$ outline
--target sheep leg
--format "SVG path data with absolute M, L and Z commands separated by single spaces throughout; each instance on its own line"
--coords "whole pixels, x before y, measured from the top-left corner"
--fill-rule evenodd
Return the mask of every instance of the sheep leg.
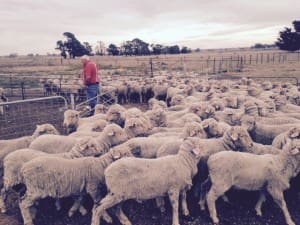
M 100 225 L 100 217 L 107 211 L 105 210 L 121 202 L 123 200 L 120 198 L 118 198 L 114 195 L 110 193 L 109 194 L 104 197 L 106 198 L 104 198 L 100 201 L 100 205 L 99 206 L 95 206 L 92 213 L 92 224 L 90 225 Z
M 122 203 L 118 204 L 116 211 L 116 215 L 122 225 L 132 225 L 128 218 L 124 213 L 122 209 Z
M 200 205 L 200 209 L 203 210 L 205 210 L 205 203 L 206 197 L 208 192 L 211 187 L 211 182 L 210 178 L 207 178 L 201 185 L 200 189 L 197 189 L 197 191 L 200 191 L 200 199 L 198 203 Z
M 258 202 L 257 202 L 255 207 L 256 213 L 258 216 L 262 216 L 262 213 L 261 208 L 263 203 L 265 202 L 266 198 L 264 193 L 262 192 L 260 192 L 260 194 Z
M 23 219 L 24 225 L 34 225 L 32 219 L 32 215 L 30 210 L 30 206 L 31 207 L 34 205 L 35 199 L 31 198 L 27 195 L 26 194 L 22 200 L 21 200 L 19 204 L 21 212 Z
M 172 225 L 181 225 L 179 224 L 178 207 L 179 191 L 175 189 L 172 189 L 168 191 L 168 194 L 170 202 L 172 206 L 172 213 L 173 217 L 172 220 L 172 222 L 173 220 Z
M 164 198 L 162 197 L 158 197 L 155 199 L 157 207 L 159 208 L 161 213 L 164 213 L 165 211 L 165 205 Z
M 86 207 L 84 207 L 81 205 L 80 204 L 79 211 L 82 216 L 84 216 L 88 213 L 86 209 L 84 208 Z
M 213 184 L 210 190 L 207 195 L 207 205 L 209 210 L 210 216 L 213 221 L 214 224 L 218 224 L 219 222 L 219 220 L 217 216 L 216 207 L 215 203 L 218 198 L 225 193 L 228 189 L 229 188 L 225 189 L 225 185 L 215 185 Z
M 55 202 L 55 207 L 57 211 L 60 211 L 61 209 L 60 199 L 56 199 Z
M 187 204 L 186 195 L 186 190 L 184 190 L 183 192 L 182 190 L 181 197 L 181 204 L 184 217 L 185 216 L 189 216 L 189 212 Z
M 286 222 L 289 225 L 295 225 L 295 224 L 291 218 L 283 196 L 283 192 L 280 190 L 275 188 L 269 187 L 268 186 L 268 191 L 273 198 L 274 200 L 282 210 L 283 211 Z
M 81 204 L 83 197 L 81 196 L 77 197 L 79 198 L 74 199 L 74 202 L 72 206 L 68 212 L 68 216 L 71 217 L 75 214 L 76 210 L 77 212 L 78 210 L 81 205 Z
M 7 209 L 6 208 L 5 202 L 7 197 L 7 194 L 4 188 L 2 188 L 1 191 L 0 204 L 0 208 L 2 213 L 6 213 Z

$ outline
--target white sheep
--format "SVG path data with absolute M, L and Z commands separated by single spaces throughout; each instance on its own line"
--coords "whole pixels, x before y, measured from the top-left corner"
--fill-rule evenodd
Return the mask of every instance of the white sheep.
M 173 209 L 173 225 L 179 225 L 178 208 L 179 194 L 182 198 L 182 204 L 183 214 L 187 216 L 189 213 L 186 202 L 186 191 L 191 188 L 193 176 L 197 173 L 197 165 L 201 151 L 200 149 L 196 148 L 190 140 L 187 140 L 182 146 L 178 154 L 155 159 L 144 159 L 130 158 L 122 159 L 110 165 L 105 171 L 105 180 L 108 190 L 108 194 L 101 200 L 100 205 L 93 209 L 92 225 L 100 225 L 100 217 L 102 216 L 106 209 L 111 207 L 128 199 L 133 199 L 144 200 L 168 195 Z M 119 205 L 118 212 L 119 216 L 123 224 L 131 224 L 130 222 L 123 212 Z
M 35 203 L 38 200 L 45 197 L 50 197 L 59 198 L 71 196 L 81 196 L 85 193 L 88 193 L 92 198 L 94 202 L 97 202 L 99 197 L 99 185 L 104 185 L 104 171 L 108 165 L 110 165 L 113 161 L 122 157 L 131 156 L 139 153 L 118 148 L 116 151 L 113 147 L 110 151 L 98 158 L 92 157 L 87 157 L 70 160 L 58 157 L 42 157 L 36 158 L 24 164 L 21 169 L 21 175 L 26 188 L 26 192 L 21 200 L 19 204 L 24 222 L 24 224 L 33 224 L 30 209 Z M 111 219 L 107 213 L 103 216 L 107 221 L 111 221 Z
M 275 137 L 272 143 L 272 146 L 277 147 L 275 148 L 281 149 L 290 141 L 293 139 L 299 139 L 300 137 L 300 128 L 298 127 L 291 127 L 289 130 L 284 132 L 280 134 Z
M 93 116 L 86 118 L 80 118 L 80 112 L 75 110 L 66 110 L 64 113 L 64 117 L 63 126 L 67 129 L 67 133 L 69 134 L 75 131 L 81 126 L 86 123 L 93 123 L 94 121 L 101 120 L 105 120 L 106 116 L 106 115 L 101 114 L 97 114 Z
M 289 151 L 283 151 L 279 154 L 275 155 L 269 154 L 259 155 L 237 152 L 221 152 L 214 155 L 209 158 L 208 163 L 210 178 L 212 185 L 207 197 L 207 204 L 210 212 L 210 216 L 215 224 L 219 224 L 215 206 L 215 201 L 228 190 L 232 187 L 248 190 L 261 190 L 265 188 L 282 210 L 284 214 L 287 225 L 295 225 L 291 218 L 286 205 L 283 194 L 283 191 L 290 187 L 289 180 L 298 174 L 300 167 L 300 156 L 299 158 L 300 147 L 298 142 L 298 146 L 291 147 Z M 263 200 L 256 205 L 256 210 L 258 215 L 261 215 L 261 206 Z M 261 171 L 258 173 L 254 171 Z
M 293 124 L 288 124 L 272 125 L 262 124 L 256 121 L 255 117 L 248 116 L 244 116 L 242 119 L 242 126 L 246 128 L 250 134 L 253 140 L 259 143 L 266 144 L 272 144 L 273 139 L 278 135 L 288 130 L 293 126 L 296 126 Z
M 3 160 L 5 156 L 14 151 L 18 149 L 26 148 L 30 146 L 30 144 L 40 137 L 41 137 L 48 134 L 52 134 L 58 136 L 59 133 L 53 125 L 49 124 L 44 124 L 40 125 L 37 125 L 35 130 L 31 136 L 26 136 L 14 139 L 8 140 L 0 140 L 0 150 L 1 148 L 0 155 L 0 177 L 2 177 Z
M 65 158 L 75 158 L 92 155 L 97 156 L 101 155 L 104 153 L 108 152 L 111 147 L 119 144 L 125 142 L 128 138 L 126 131 L 117 125 L 115 124 L 109 124 L 103 131 L 100 136 L 96 138 L 86 137 L 75 141 L 74 144 L 69 152 L 67 152 L 68 150 L 63 151 L 63 148 L 60 153 L 55 154 L 51 154 L 51 156 L 57 156 Z M 7 165 L 5 173 L 9 172 L 5 179 L 6 181 L 13 180 L 21 180 L 16 178 L 11 178 L 12 174 L 10 171 L 14 171 L 18 170 L 19 171 L 22 165 L 26 162 L 36 157 L 49 155 L 49 152 L 44 152 L 42 153 L 39 151 L 32 155 L 31 154 L 34 150 L 30 149 L 24 151 L 24 150 L 20 152 L 18 151 L 15 153 L 6 157 Z M 10 182 L 12 185 L 17 182 Z M 12 160 L 15 164 L 11 164 Z M 16 173 L 15 176 L 19 176 Z M 11 186 L 10 184 L 6 186 Z M 52 146 L 53 149 L 53 143 Z

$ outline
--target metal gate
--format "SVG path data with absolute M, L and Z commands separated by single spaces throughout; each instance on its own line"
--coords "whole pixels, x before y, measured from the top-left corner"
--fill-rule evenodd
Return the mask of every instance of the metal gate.
M 49 123 L 55 126 L 58 131 L 63 132 L 63 126 L 62 128 L 63 119 L 63 115 L 64 111 L 69 107 L 65 98 L 61 96 L 50 96 L 52 97 L 47 97 L 24 100 L 8 102 L 0 102 L 0 108 L 4 110 L 0 110 L 0 139 L 9 139 L 23 136 L 32 134 L 36 127 L 36 125 L 47 123 Z

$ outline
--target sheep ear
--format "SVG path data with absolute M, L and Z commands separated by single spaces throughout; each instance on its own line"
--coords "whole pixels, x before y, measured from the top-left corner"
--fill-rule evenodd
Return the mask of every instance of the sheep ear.
M 208 128 L 209 127 L 208 123 L 204 123 L 203 125 L 202 123 L 203 128 Z
M 195 136 L 196 135 L 196 131 L 195 130 L 191 130 L 190 132 L 190 136 Z
M 119 152 L 114 152 L 113 154 L 112 152 L 113 159 L 116 160 L 120 159 L 121 157 L 121 153 Z
M 292 155 L 296 155 L 300 152 L 298 148 L 293 148 L 295 149 L 292 149 L 288 152 Z
M 108 136 L 114 136 L 116 134 L 114 133 L 116 132 L 112 131 L 108 133 Z
M 238 139 L 238 134 L 234 132 L 234 134 L 233 132 L 230 136 L 233 141 L 237 141 Z
M 292 129 L 289 135 L 291 138 L 295 138 L 299 136 L 299 132 L 296 131 L 296 129 Z
M 196 156 L 200 155 L 201 151 L 202 150 L 198 147 L 194 148 L 193 147 L 192 151 Z

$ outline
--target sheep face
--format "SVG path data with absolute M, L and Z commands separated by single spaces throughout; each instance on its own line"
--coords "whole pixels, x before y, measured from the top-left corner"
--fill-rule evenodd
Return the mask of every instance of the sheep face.
M 37 125 L 35 130 L 32 136 L 35 137 L 37 137 L 44 134 L 53 134 L 57 135 L 59 134 L 58 132 L 53 125 L 49 124 L 44 124 L 42 125 Z
M 99 113 L 104 114 L 105 114 L 107 110 L 107 107 L 103 104 L 97 104 L 95 107 L 95 114 L 101 114 Z
M 220 126 L 219 125 L 217 121 L 213 119 L 207 119 L 202 122 L 203 129 L 204 128 L 206 130 L 209 135 L 209 136 L 214 137 L 222 137 L 224 132 L 223 131 L 222 127 Z
M 115 111 L 109 111 L 106 116 L 106 120 L 111 123 L 117 123 L 118 125 L 118 122 L 121 118 L 121 112 Z
M 156 109 L 149 111 L 148 111 L 147 115 L 152 125 L 152 126 L 157 127 L 165 127 L 166 125 L 166 115 L 165 111 L 161 110 L 163 109 L 157 108 Z
M 183 129 L 183 138 L 192 137 L 206 138 L 207 138 L 207 135 L 202 126 L 202 125 L 196 122 L 190 122 L 185 125 Z
M 105 135 L 105 138 L 109 139 L 109 141 L 111 145 L 116 145 L 125 142 L 128 138 L 126 132 L 119 126 L 115 124 L 108 124 L 104 129 L 102 133 L 103 134 Z
M 103 120 L 99 121 L 98 121 L 94 123 L 93 123 L 92 127 L 92 131 L 97 132 L 99 132 L 103 131 L 103 130 L 107 124 L 107 122 Z
M 133 136 L 140 136 L 147 135 L 148 132 L 152 127 L 150 123 L 150 121 L 148 121 L 142 118 L 130 118 L 125 120 L 125 129 L 129 131 Z
M 93 156 L 99 156 L 105 153 L 106 152 L 99 144 L 96 140 L 95 138 L 89 137 L 84 137 L 77 143 L 75 145 L 72 149 L 71 151 L 79 153 L 84 157 Z
M 224 109 L 224 105 L 219 101 L 213 101 L 211 104 L 212 107 L 214 107 L 215 111 L 223 111 Z
M 241 126 L 247 130 L 247 131 L 251 131 L 255 129 L 255 118 L 250 116 L 244 116 L 241 121 Z
M 226 97 L 225 99 L 227 107 L 234 108 L 238 108 L 238 101 L 237 97 Z
M 291 128 L 288 132 L 288 137 L 290 137 L 292 139 L 299 138 L 300 136 L 300 128 L 298 127 L 295 127 Z
M 67 129 L 67 133 L 69 134 L 77 130 L 79 119 L 79 112 L 74 110 L 67 110 L 64 112 L 64 116 L 63 127 Z
M 180 95 L 176 95 L 173 97 L 172 98 L 170 102 L 171 107 L 172 106 L 179 105 L 183 104 L 184 100 L 184 96 Z
M 237 148 L 248 149 L 253 147 L 253 142 L 248 132 L 243 128 L 239 126 L 235 126 L 228 130 L 228 135 Z

